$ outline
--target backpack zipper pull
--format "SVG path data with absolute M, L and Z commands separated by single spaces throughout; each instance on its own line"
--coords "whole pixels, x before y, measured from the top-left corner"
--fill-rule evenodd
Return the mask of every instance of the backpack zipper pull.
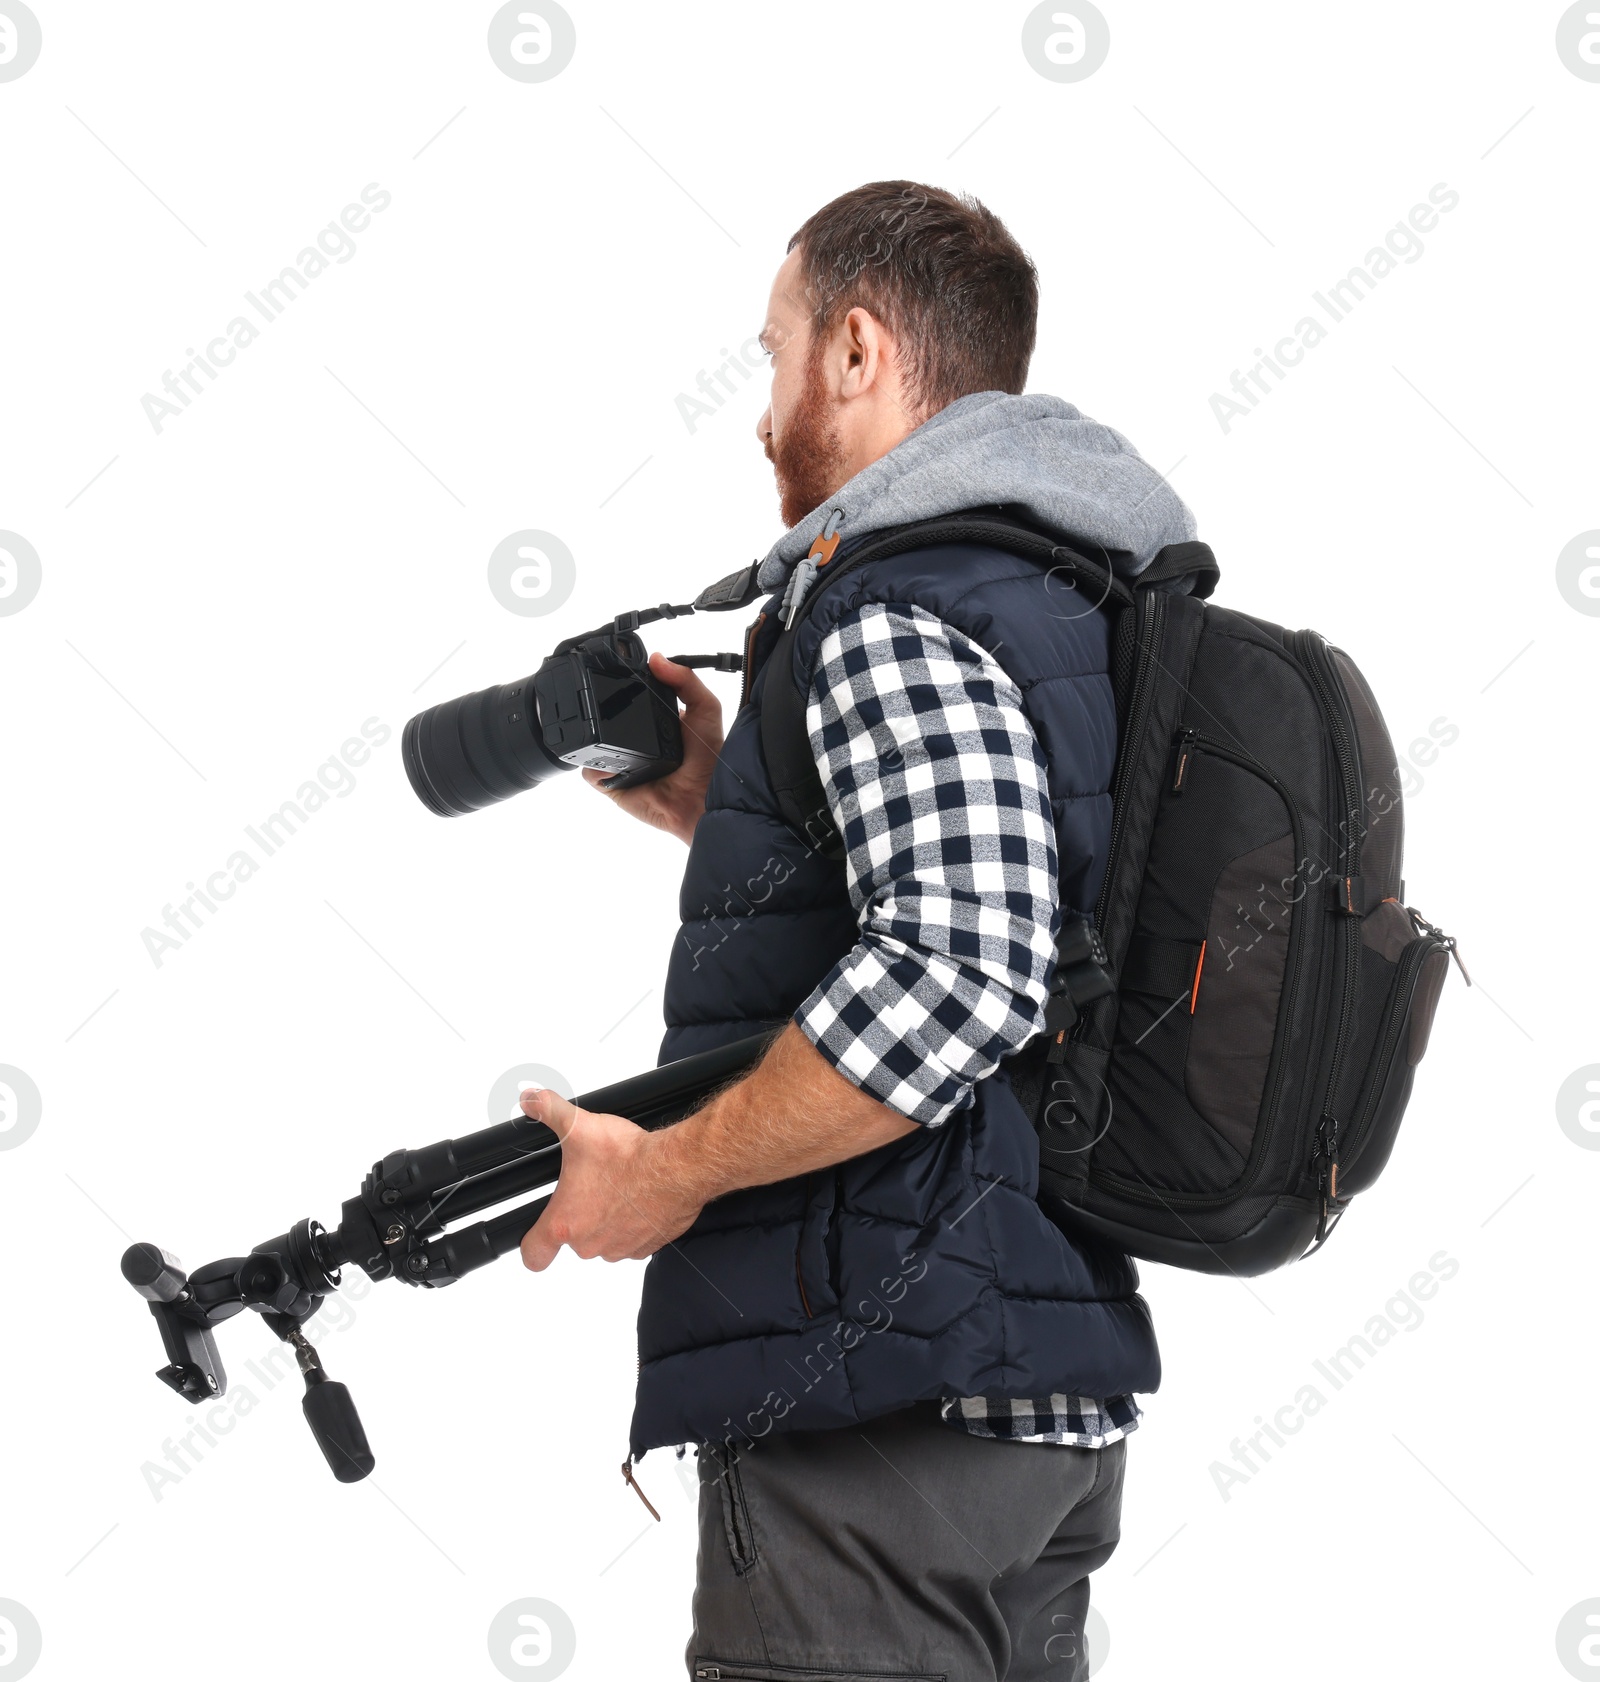
M 626 1483 L 631 1486 L 656 1522 L 661 1522 L 661 1515 L 649 1500 L 638 1483 L 633 1471 L 631 1458 L 622 1462 L 621 1471 Z
M 1177 736 L 1178 755 L 1175 774 L 1172 786 L 1172 792 L 1181 794 L 1191 756 L 1193 743 L 1197 739 L 1199 732 L 1193 729 L 1185 729 Z
M 1459 949 L 1458 943 L 1455 937 L 1449 936 L 1422 916 L 1420 912 L 1409 906 L 1404 907 L 1416 927 L 1438 939 L 1450 954 L 1462 974 L 1465 984 L 1471 987 L 1473 983 Z
M 1336 1117 L 1325 1114 L 1318 1123 L 1313 1154 L 1313 1163 L 1325 1163 L 1325 1171 L 1319 1166 L 1318 1182 L 1324 1193 L 1325 1199 L 1330 1202 L 1337 1199 L 1337 1183 L 1339 1163 L 1338 1122 Z

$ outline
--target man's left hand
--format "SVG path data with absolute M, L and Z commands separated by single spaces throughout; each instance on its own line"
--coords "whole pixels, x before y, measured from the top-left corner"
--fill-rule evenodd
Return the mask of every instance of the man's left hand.
M 620 1116 L 582 1111 L 553 1091 L 527 1091 L 522 1098 L 523 1113 L 550 1126 L 562 1142 L 562 1168 L 555 1195 L 520 1247 L 526 1267 L 541 1272 L 565 1244 L 582 1258 L 645 1259 L 689 1229 L 707 1202 L 741 1188 L 775 1184 L 864 1154 L 917 1131 L 917 1123 L 881 1104 L 841 1075 L 791 1021 L 750 1075 L 723 1089 L 695 1114 L 659 1131 L 647 1132 Z
M 539 1219 L 521 1242 L 523 1263 L 532 1271 L 544 1271 L 565 1244 L 580 1258 L 644 1259 L 683 1233 L 696 1219 L 704 1202 L 676 1182 L 680 1176 L 661 1172 L 652 1148 L 656 1137 L 622 1117 L 579 1110 L 554 1090 L 524 1091 L 520 1104 L 526 1115 L 551 1127 L 562 1143 L 562 1167 L 556 1191 Z

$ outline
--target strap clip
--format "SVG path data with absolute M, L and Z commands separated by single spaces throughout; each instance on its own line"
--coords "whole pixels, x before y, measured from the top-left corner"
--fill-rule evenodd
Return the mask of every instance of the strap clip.
M 1367 903 L 1368 879 L 1358 874 L 1354 875 L 1329 877 L 1329 883 L 1333 909 L 1338 913 L 1362 917 L 1372 908 Z

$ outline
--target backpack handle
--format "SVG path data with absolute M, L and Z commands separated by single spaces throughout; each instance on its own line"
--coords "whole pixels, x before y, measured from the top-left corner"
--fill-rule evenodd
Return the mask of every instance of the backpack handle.
M 1199 599 L 1209 599 L 1220 578 L 1220 568 L 1209 545 L 1199 540 L 1166 545 L 1133 580 L 1135 589 L 1158 587 L 1186 578 L 1192 580 L 1189 593 Z

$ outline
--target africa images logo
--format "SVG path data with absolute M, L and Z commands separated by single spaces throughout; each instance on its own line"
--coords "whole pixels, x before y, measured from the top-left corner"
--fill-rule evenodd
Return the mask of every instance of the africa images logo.
M 42 44 L 42 32 L 36 15 L 20 0 L 0 0 L 0 83 L 16 80 L 27 73 L 38 59 Z
M 1022 46 L 1025 59 L 1038 74 L 1055 82 L 1068 83 L 1085 80 L 1102 66 L 1110 50 L 1110 28 L 1103 14 L 1088 0 L 1046 0 L 1027 15 L 1022 31 Z
M 1600 82 L 1600 4 L 1593 0 L 1580 0 L 1564 13 L 1558 22 L 1556 34 L 1557 53 L 1565 67 L 1573 74 L 1586 81 Z
M 27 607 L 35 597 L 42 581 L 42 567 L 37 550 L 18 533 L 0 529 L 0 617 L 17 614 Z
M 554 79 L 570 62 L 576 49 L 576 30 L 570 15 L 554 0 L 512 0 L 493 14 L 488 30 L 488 49 L 495 64 L 506 76 L 529 84 Z

